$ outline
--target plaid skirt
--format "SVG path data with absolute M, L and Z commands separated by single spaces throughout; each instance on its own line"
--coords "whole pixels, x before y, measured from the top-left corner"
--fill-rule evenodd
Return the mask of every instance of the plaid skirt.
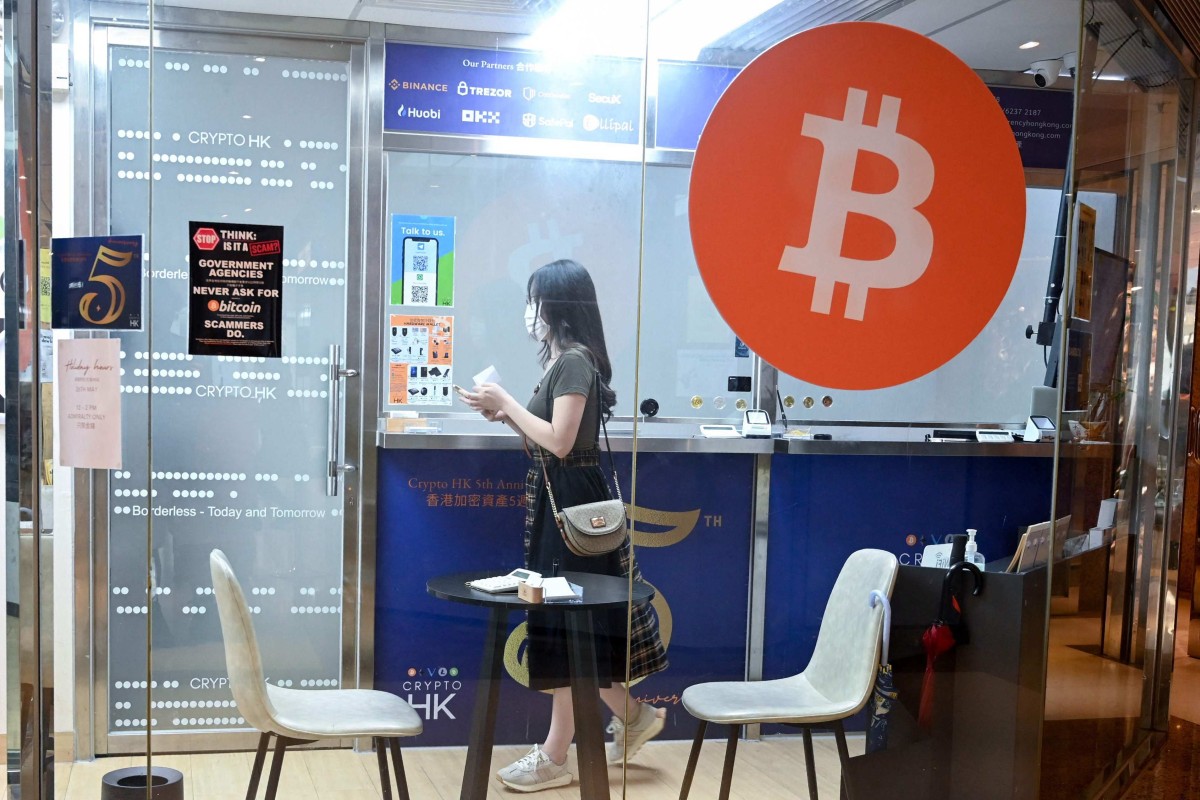
M 526 514 L 524 540 L 526 568 L 548 575 L 557 560 L 560 570 L 596 573 L 643 580 L 628 537 L 617 551 L 601 556 L 583 557 L 570 553 L 555 523 L 542 472 L 543 458 L 559 508 L 610 498 L 610 492 L 600 465 L 598 449 L 573 452 L 562 460 L 538 448 L 526 476 Z M 649 602 L 634 606 L 629 620 L 626 608 L 598 611 L 593 615 L 598 677 L 601 687 L 625 681 L 625 661 L 628 654 L 631 679 L 639 679 L 669 666 L 660 636 L 657 616 Z M 539 690 L 569 686 L 565 625 L 560 614 L 528 610 L 528 643 L 526 653 L 531 688 Z

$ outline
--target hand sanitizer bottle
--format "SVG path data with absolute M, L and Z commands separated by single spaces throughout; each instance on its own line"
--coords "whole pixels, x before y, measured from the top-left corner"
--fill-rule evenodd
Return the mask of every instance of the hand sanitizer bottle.
M 964 561 L 975 564 L 982 570 L 985 566 L 985 559 L 979 554 L 975 539 L 977 533 L 977 529 L 967 529 L 968 540 L 965 549 Z

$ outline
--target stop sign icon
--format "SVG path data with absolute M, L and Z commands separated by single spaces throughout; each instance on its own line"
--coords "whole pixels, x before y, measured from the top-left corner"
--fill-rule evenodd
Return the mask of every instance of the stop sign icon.
M 209 251 L 214 250 L 220 241 L 217 232 L 212 228 L 208 227 L 204 227 L 196 230 L 192 240 L 200 250 Z

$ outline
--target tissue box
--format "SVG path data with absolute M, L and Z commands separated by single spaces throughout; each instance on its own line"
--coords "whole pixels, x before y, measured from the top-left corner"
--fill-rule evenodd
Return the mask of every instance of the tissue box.
M 522 581 L 517 583 L 517 594 L 520 599 L 530 603 L 539 604 L 543 602 L 544 594 L 544 589 L 540 586 L 531 586 L 526 582 Z

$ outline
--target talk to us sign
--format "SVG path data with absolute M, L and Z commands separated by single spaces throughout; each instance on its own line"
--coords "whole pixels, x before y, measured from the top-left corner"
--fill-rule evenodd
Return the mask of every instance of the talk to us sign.
M 190 285 L 189 316 L 189 353 L 193 355 L 224 355 L 277 358 L 281 356 L 282 310 L 282 264 L 283 226 L 210 223 L 189 222 L 189 263 Z
M 717 308 L 736 334 L 773 365 L 803 380 L 831 388 L 864 390 L 893 386 L 929 374 L 963 350 L 988 323 L 1008 290 L 1020 256 L 1025 222 L 1025 184 L 1020 156 L 1009 122 L 987 86 L 951 52 L 919 34 L 886 24 L 857 22 L 823 26 L 793 36 L 760 55 L 731 82 L 707 122 L 694 159 L 689 198 L 691 237 L 703 280 Z M 821 75 L 821 80 L 795 81 L 797 75 Z

